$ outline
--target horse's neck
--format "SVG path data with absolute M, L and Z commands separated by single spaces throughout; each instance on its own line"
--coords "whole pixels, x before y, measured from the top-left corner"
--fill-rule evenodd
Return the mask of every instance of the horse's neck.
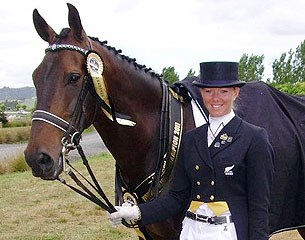
M 130 116 L 132 121 L 136 123 L 134 127 L 122 126 L 108 119 L 99 107 L 95 118 L 94 125 L 102 138 L 105 144 L 114 157 L 118 166 L 120 167 L 123 177 L 127 184 L 141 180 L 154 171 L 157 164 L 159 153 L 159 143 L 160 115 L 162 96 L 162 90 L 160 80 L 143 70 L 139 69 L 130 62 L 124 61 L 117 55 L 107 52 L 102 56 L 105 56 L 105 66 L 108 59 L 111 64 L 112 73 L 105 68 L 105 79 L 109 96 L 114 106 L 114 110 L 122 114 Z M 184 125 L 189 129 L 193 127 L 193 121 L 187 117 Z M 190 107 L 188 104 L 186 116 L 191 116 Z
M 134 77 L 130 78 L 126 75 L 120 79 L 109 79 L 112 86 L 107 85 L 112 90 L 109 94 L 113 103 L 114 110 L 122 114 L 130 116 L 132 121 L 136 123 L 134 127 L 128 126 L 123 126 L 108 119 L 99 107 L 95 118 L 94 125 L 109 150 L 112 154 L 121 170 L 124 180 L 128 182 L 140 180 L 146 177 L 149 172 L 153 171 L 156 164 L 158 152 L 158 141 L 160 117 L 161 93 L 160 83 L 158 79 L 144 79 L 140 85 L 139 81 L 141 80 Z M 124 83 L 119 84 L 119 80 Z
M 98 120 L 94 124 L 104 143 L 115 159 L 117 164 L 122 171 L 123 178 L 127 181 L 134 181 L 143 179 L 154 167 L 154 159 L 157 155 L 158 142 L 156 136 L 158 136 L 157 126 L 158 122 L 158 118 L 153 118 L 150 121 L 143 119 L 142 122 L 136 120 L 137 125 L 133 127 L 120 126 L 116 123 L 110 121 L 102 112 L 97 115 Z M 143 125 L 144 121 L 147 123 Z

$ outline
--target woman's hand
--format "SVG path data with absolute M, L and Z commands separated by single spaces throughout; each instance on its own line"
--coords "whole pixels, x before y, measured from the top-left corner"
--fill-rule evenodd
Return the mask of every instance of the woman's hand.
M 114 207 L 118 210 L 117 211 L 110 214 L 108 212 L 108 219 L 113 226 L 118 226 L 122 223 L 122 219 L 124 219 L 127 221 L 136 221 L 140 220 L 141 216 L 141 213 L 139 207 L 136 205 L 132 205 L 129 203 L 123 203 L 122 206 L 116 206 Z

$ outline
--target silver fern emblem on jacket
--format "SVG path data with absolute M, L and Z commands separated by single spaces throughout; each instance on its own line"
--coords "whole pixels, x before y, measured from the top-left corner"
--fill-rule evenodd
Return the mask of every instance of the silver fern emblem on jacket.
M 234 168 L 234 164 L 231 166 L 225 167 L 224 172 L 224 173 L 227 177 L 229 175 L 230 176 L 234 175 L 233 171 L 231 170 Z

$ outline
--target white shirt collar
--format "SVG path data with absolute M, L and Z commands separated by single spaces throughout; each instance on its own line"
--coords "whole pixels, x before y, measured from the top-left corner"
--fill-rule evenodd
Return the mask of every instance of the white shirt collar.
M 209 124 L 207 132 L 207 141 L 209 147 L 213 141 L 215 138 L 226 124 L 227 124 L 234 118 L 235 114 L 233 110 L 232 109 L 230 113 L 220 117 L 213 117 L 209 116 Z
M 235 114 L 233 110 L 231 110 L 231 112 L 227 114 L 220 117 L 213 117 L 209 116 L 209 121 L 210 125 L 217 125 L 217 126 L 222 123 L 223 123 L 224 126 L 231 120 L 234 118 Z

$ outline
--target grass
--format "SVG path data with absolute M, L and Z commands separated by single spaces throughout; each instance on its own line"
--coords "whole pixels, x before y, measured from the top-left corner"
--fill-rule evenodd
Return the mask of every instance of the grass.
M 24 154 L 22 153 L 20 153 L 8 162 L 8 172 L 22 172 L 30 170 L 30 168 L 27 164 L 24 158 Z
M 298 234 L 297 230 L 292 230 L 294 231 L 289 231 L 276 234 L 271 237 L 270 240 L 302 240 L 301 236 Z
M 46 181 L 33 177 L 30 171 L 0 175 L 0 182 L 1 189 L 0 202 L 0 239 L 41 240 L 92 239 L 137 239 L 134 231 L 125 227 L 113 228 L 107 219 L 106 213 L 95 205 L 57 181 Z M 114 162 L 112 158 L 109 154 L 104 154 L 103 156 L 92 158 L 90 162 L 104 190 L 112 203 L 114 198 L 113 184 Z M 78 160 L 74 165 L 79 169 L 83 169 L 82 163 Z M 68 181 L 69 177 L 65 177 Z
M 30 126 L 26 126 L 24 127 L 5 128 L 0 128 L 0 144 L 3 144 L 23 142 L 28 140 L 30 135 Z
M 12 157 L 8 160 L 4 161 L 0 161 L 0 175 L 3 174 L 11 173 L 16 172 L 22 172 L 30 170 L 30 168 L 25 161 L 23 152 L 16 155 L 17 156 Z
M 29 115 L 25 116 L 21 116 L 19 120 L 13 120 L 9 121 L 2 126 L 5 128 L 11 128 L 20 127 L 31 126 L 31 116 Z
M 30 136 L 30 132 L 31 126 L 18 126 L 20 127 L 14 126 L 16 127 L 10 127 L 0 128 L 0 144 L 4 144 L 17 143 L 28 141 Z M 95 131 L 94 127 L 92 126 L 88 127 L 90 128 L 84 130 L 84 133 L 89 133 Z
M 4 174 L 0 176 L 0 240 L 84 240 L 115 240 L 119 239 L 126 240 L 137 239 L 135 232 L 131 229 L 123 227 L 113 228 L 107 219 L 106 213 L 97 206 L 57 181 L 46 181 L 33 177 L 30 171 L 23 169 L 21 156 L 14 164 L 10 162 L 10 165 L 14 165 L 18 172 Z M 114 203 L 114 161 L 109 153 L 105 153 L 97 157 L 94 157 L 89 160 L 90 164 L 110 201 Z M 270 240 L 301 240 L 296 231 L 290 231 L 273 236 Z M 84 168 L 81 161 L 76 161 L 72 164 L 78 169 L 85 173 Z M 68 183 L 73 183 L 65 174 L 64 176 Z

